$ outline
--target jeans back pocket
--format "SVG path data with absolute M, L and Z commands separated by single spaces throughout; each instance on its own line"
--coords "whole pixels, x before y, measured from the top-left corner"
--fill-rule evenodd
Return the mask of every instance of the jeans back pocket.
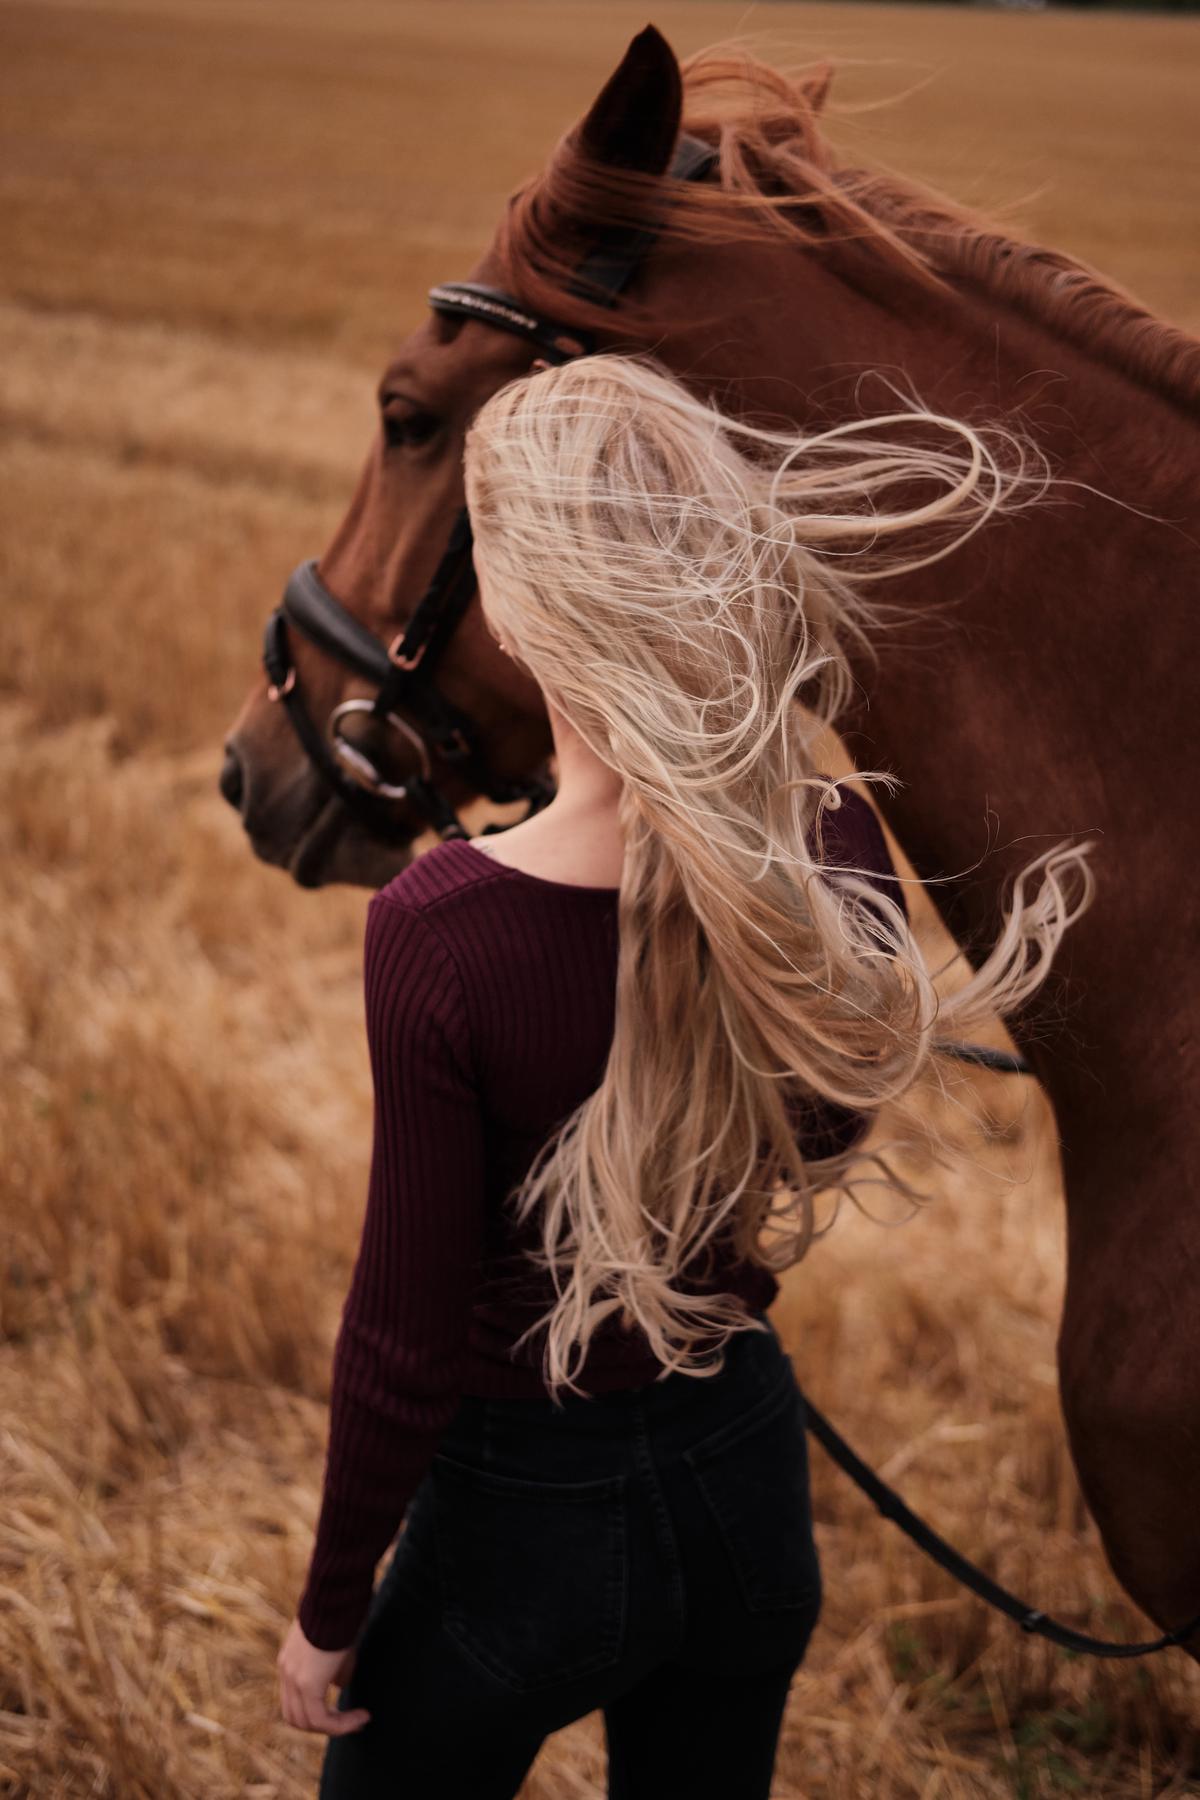
M 443 1603 L 443 1626 L 452 1639 L 500 1682 L 524 1694 L 615 1666 L 624 1653 L 628 1579 L 626 1476 L 621 1474 L 582 1481 L 553 1482 L 516 1477 L 466 1463 L 439 1451 L 432 1464 L 436 1552 Z
M 720 1534 L 746 1608 L 752 1612 L 763 1613 L 809 1609 L 816 1616 L 821 1596 L 820 1568 L 814 1539 L 802 1398 L 789 1365 L 782 1378 L 741 1413 L 684 1451 L 682 1455 Z

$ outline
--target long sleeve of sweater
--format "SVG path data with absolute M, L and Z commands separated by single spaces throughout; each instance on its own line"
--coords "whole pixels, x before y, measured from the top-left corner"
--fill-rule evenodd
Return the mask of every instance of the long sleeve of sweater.
M 355 1640 L 370 1601 L 375 1567 L 399 1528 L 406 1503 L 431 1462 L 440 1438 L 461 1402 L 471 1305 L 483 1243 L 483 1135 L 480 1102 L 471 1071 L 463 988 L 453 957 L 421 913 L 378 893 L 368 906 L 364 954 L 366 1022 L 375 1100 L 372 1158 L 361 1242 L 335 1348 L 324 1490 L 308 1577 L 297 1615 L 305 1635 L 318 1649 L 344 1649 Z

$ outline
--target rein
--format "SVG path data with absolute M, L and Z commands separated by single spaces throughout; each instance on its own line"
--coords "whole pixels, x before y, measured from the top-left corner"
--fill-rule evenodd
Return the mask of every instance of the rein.
M 401 846 L 412 842 L 420 829 L 397 819 L 391 803 L 403 801 L 445 839 L 471 837 L 433 777 L 434 760 L 466 773 L 478 791 L 497 803 L 527 799 L 529 818 L 554 798 L 550 779 L 501 780 L 486 767 L 472 719 L 449 701 L 433 680 L 433 672 L 475 591 L 470 520 L 465 506 L 458 510 L 432 580 L 404 627 L 386 647 L 323 585 L 314 558 L 301 563 L 288 579 L 280 604 L 268 619 L 262 652 L 270 700 L 282 706 L 313 768 L 350 814 L 378 839 Z M 880 1511 L 955 1579 L 1022 1627 L 1073 1652 L 1109 1658 L 1136 1658 L 1182 1644 L 1200 1628 L 1200 1617 L 1150 1643 L 1120 1644 L 1087 1636 L 1026 1605 L 961 1555 L 916 1515 L 855 1453 L 817 1409 L 805 1400 L 807 1428 Z M 544 319 L 507 292 L 476 282 L 450 281 L 429 290 L 429 305 L 441 315 L 479 322 L 527 340 L 542 361 L 559 363 L 595 352 L 592 334 Z M 609 233 L 578 265 L 571 292 L 613 307 L 657 238 L 653 227 Z M 290 649 L 291 630 L 377 688 L 375 700 L 348 698 L 333 709 L 323 732 L 307 710 Z M 344 721 L 357 715 L 396 734 L 415 762 L 417 772 L 390 783 L 366 752 L 344 736 Z M 973 1043 L 936 1043 L 937 1053 L 1003 1073 L 1031 1074 L 1030 1064 L 1020 1055 Z M 668 173 L 677 180 L 702 180 L 717 159 L 713 147 L 684 134 Z M 487 833 L 509 828 L 489 823 Z
M 1152 1641 L 1125 1643 L 1096 1638 L 1076 1630 L 1029 1606 L 962 1555 L 907 1506 L 900 1496 L 866 1465 L 823 1415 L 802 1395 L 808 1429 L 836 1464 L 874 1504 L 882 1516 L 896 1525 L 917 1547 L 957 1581 L 1032 1635 L 1038 1635 L 1073 1653 L 1109 1659 L 1138 1658 L 1182 1645 L 1200 1628 L 1200 1616 Z
M 921 1518 L 858 1455 L 816 1407 L 802 1394 L 807 1429 L 831 1458 L 876 1507 L 880 1514 L 894 1524 L 923 1552 L 955 1580 L 1033 1635 L 1038 1635 L 1073 1653 L 1111 1659 L 1138 1658 L 1183 1645 L 1200 1629 L 1200 1615 L 1156 1639 L 1128 1644 L 1096 1638 L 1063 1624 L 1023 1601 L 962 1555 Z M 1031 1066 L 1022 1055 L 973 1043 L 941 1042 L 934 1045 L 936 1053 L 1006 1074 L 1032 1074 Z

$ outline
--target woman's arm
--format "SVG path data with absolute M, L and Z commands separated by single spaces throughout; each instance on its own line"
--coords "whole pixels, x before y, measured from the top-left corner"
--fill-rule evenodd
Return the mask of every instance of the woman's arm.
M 297 1615 L 309 1643 L 326 1650 L 349 1648 L 366 1616 L 376 1568 L 461 1401 L 471 1310 L 483 1244 L 483 1159 L 481 1110 L 472 1074 L 464 992 L 454 959 L 425 915 L 383 892 L 369 903 L 365 938 L 364 981 L 368 1039 L 375 1094 L 372 1160 L 361 1242 L 336 1344 L 324 1489 L 310 1570 Z

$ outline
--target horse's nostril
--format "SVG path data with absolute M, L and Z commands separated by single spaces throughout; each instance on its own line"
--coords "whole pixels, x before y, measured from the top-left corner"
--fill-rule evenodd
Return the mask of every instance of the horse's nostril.
M 242 765 L 235 749 L 231 746 L 227 746 L 218 784 L 221 793 L 230 804 L 240 811 L 242 806 L 245 786 Z

